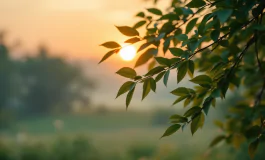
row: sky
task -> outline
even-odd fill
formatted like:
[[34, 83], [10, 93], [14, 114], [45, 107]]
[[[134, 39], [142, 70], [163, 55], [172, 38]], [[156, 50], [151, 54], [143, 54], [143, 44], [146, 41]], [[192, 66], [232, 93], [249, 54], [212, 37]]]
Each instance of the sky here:
[[[134, 16], [137, 12], [153, 5], [143, 0], [62, 0], [0, 0], [0, 20], [1, 22], [0, 29], [8, 30], [9, 36], [13, 40], [21, 40], [25, 49], [32, 50], [41, 43], [46, 44], [50, 48], [57, 53], [61, 53], [68, 58], [98, 58], [102, 56], [101, 52], [106, 52], [98, 45], [106, 41], [113, 40], [120, 42], [125, 41], [125, 37], [120, 34], [113, 25], [132, 25], [138, 20]], [[162, 3], [160, 6], [163, 7]]]
[[[142, 0], [0, 0], [0, 29], [8, 32], [7, 37], [10, 42], [21, 41], [21, 50], [34, 52], [40, 44], [45, 44], [51, 51], [54, 55], [58, 55], [74, 61], [81, 61], [85, 64], [87, 73], [97, 82], [97, 90], [92, 93], [92, 98], [96, 105], [105, 105], [125, 107], [125, 95], [117, 100], [115, 98], [117, 92], [122, 83], [126, 80], [114, 74], [116, 71], [123, 66], [133, 67], [135, 60], [131, 62], [122, 61], [119, 56], [112, 57], [101, 65], [97, 64], [107, 50], [99, 45], [107, 41], [113, 40], [120, 43], [127, 39], [119, 33], [115, 26], [127, 25], [131, 26], [139, 20], [134, 16], [138, 12], [154, 6], [149, 2]], [[174, 100], [173, 96], [169, 94], [170, 90], [176, 86], [176, 76], [174, 72], [170, 79], [168, 89], [160, 84], [158, 88], [159, 93], [151, 95], [142, 102], [141, 99], [141, 87], [136, 91], [136, 95], [132, 103], [137, 109], [141, 109], [145, 106], [170, 106]], [[163, 0], [158, 4], [159, 8], [164, 8], [170, 1]], [[14, 57], [18, 57], [22, 56], [22, 52], [14, 52]], [[140, 71], [147, 71], [146, 66], [139, 68]]]

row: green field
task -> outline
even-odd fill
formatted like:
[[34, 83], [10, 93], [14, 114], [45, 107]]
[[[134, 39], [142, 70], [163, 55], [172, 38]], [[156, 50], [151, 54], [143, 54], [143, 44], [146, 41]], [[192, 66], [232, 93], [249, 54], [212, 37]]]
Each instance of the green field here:
[[[24, 134], [26, 143], [31, 144], [41, 143], [48, 147], [53, 145], [56, 140], [63, 138], [70, 141], [75, 139], [77, 137], [83, 136], [92, 144], [103, 159], [109, 159], [108, 157], [115, 155], [116, 158], [110, 158], [111, 159], [133, 159], [135, 158], [127, 158], [133, 148], [132, 154], [148, 154], [152, 151], [152, 155], [149, 159], [173, 160], [174, 159], [192, 159], [197, 160], [204, 159], [225, 159], [229, 157], [233, 159], [235, 150], [225, 147], [225, 145], [218, 146], [214, 149], [209, 150], [208, 147], [212, 139], [222, 131], [209, 125], [200, 130], [193, 136], [191, 134], [189, 128], [187, 128], [182, 132], [178, 132], [172, 136], [159, 139], [168, 125], [155, 125], [153, 122], [153, 113], [123, 112], [109, 112], [111, 113], [99, 114], [67, 115], [32, 118], [23, 119], [18, 122], [10, 129], [1, 132], [1, 136], [2, 142], [12, 146], [18, 147], [17, 137], [19, 132]], [[63, 122], [63, 127], [58, 130], [53, 125], [56, 120]]]

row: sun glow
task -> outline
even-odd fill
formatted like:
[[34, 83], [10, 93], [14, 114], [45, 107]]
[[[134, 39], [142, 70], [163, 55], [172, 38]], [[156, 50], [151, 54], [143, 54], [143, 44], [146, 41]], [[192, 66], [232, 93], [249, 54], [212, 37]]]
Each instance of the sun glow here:
[[136, 55], [136, 51], [135, 47], [130, 45], [131, 46], [126, 46], [121, 49], [119, 53], [119, 54], [123, 60], [127, 61], [131, 61]]

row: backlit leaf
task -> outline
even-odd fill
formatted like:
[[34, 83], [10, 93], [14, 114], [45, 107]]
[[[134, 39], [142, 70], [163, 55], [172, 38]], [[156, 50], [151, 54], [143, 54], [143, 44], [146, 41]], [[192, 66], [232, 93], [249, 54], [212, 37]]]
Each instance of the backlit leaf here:
[[128, 36], [139, 36], [139, 32], [135, 29], [131, 27], [127, 26], [116, 26], [116, 27], [123, 35]]
[[102, 59], [101, 59], [99, 63], [101, 63], [107, 59], [115, 53], [119, 51], [120, 50], [112, 50], [110, 51], [104, 55]]
[[110, 42], [106, 42], [100, 45], [101, 46], [105, 46], [103, 47], [114, 49], [112, 48], [117, 48], [121, 47], [118, 43], [113, 41], [108, 41]]
[[185, 96], [190, 94], [189, 90], [187, 88], [183, 87], [180, 87], [172, 91], [171, 92], [171, 93], [177, 96]]
[[204, 116], [202, 112], [200, 113], [192, 120], [191, 127], [191, 131], [192, 135], [197, 131], [200, 126], [201, 128], [202, 123], [204, 123]]
[[257, 139], [252, 142], [250, 144], [248, 148], [248, 153], [251, 159], [254, 159], [254, 157], [256, 153], [259, 143], [259, 139]]
[[230, 17], [233, 12], [233, 10], [231, 9], [222, 9], [220, 10], [219, 10], [216, 12], [217, 16], [221, 23], [225, 23], [229, 17]]
[[155, 57], [155, 59], [160, 65], [164, 65], [169, 67], [171, 64], [170, 60], [166, 58], [162, 57]]
[[148, 95], [151, 89], [150, 79], [148, 79], [144, 81], [143, 87], [142, 100]]
[[213, 147], [219, 143], [227, 137], [224, 135], [220, 135], [216, 137], [215, 137], [210, 144], [209, 147]]
[[146, 24], [146, 21], [142, 20], [144, 21], [140, 21], [136, 23], [133, 27], [135, 29], [137, 29], [141, 27], [145, 24]]
[[196, 84], [205, 85], [210, 85], [212, 82], [212, 80], [209, 76], [205, 75], [201, 75], [197, 76], [194, 78], [190, 80], [192, 82]]
[[128, 67], [124, 67], [122, 68], [116, 72], [118, 74], [124, 77], [134, 79], [135, 78], [137, 74], [135, 70], [131, 68]]
[[206, 3], [202, 0], [191, 0], [190, 3], [189, 2], [186, 6], [190, 8], [199, 8], [205, 5]]
[[157, 54], [157, 49], [153, 48], [151, 48], [149, 49], [142, 54], [138, 59], [136, 62], [135, 67], [137, 67], [144, 64], [153, 57]]
[[188, 70], [188, 61], [183, 61], [185, 62], [182, 62], [178, 69], [177, 78], [177, 82], [179, 83], [185, 76]]
[[129, 91], [135, 83], [136, 82], [130, 81], [128, 81], [124, 83], [120, 88], [117, 94], [116, 98], [117, 98], [121, 95]]
[[132, 88], [134, 89], [131, 89], [128, 93], [126, 97], [126, 110], [130, 104], [131, 101], [134, 93], [135, 87]]
[[140, 41], [141, 39], [137, 37], [132, 37], [134, 38], [131, 38], [125, 41], [125, 43], [131, 43], [132, 44]]
[[172, 55], [177, 56], [181, 56], [185, 53], [184, 52], [182, 49], [178, 48], [169, 48], [170, 51]]
[[154, 91], [152, 92], [156, 92], [156, 81], [152, 78], [150, 78], [150, 83], [151, 89]]
[[156, 8], [148, 8], [147, 11], [153, 14], [158, 15], [162, 15], [162, 14], [161, 10], [160, 10]]
[[173, 124], [175, 125], [170, 126], [165, 132], [162, 136], [161, 138], [163, 138], [163, 137], [171, 135], [177, 131], [178, 131], [181, 126], [182, 125], [177, 124]]
[[186, 111], [184, 114], [185, 117], [189, 117], [194, 115], [200, 112], [201, 112], [202, 108], [201, 108], [197, 106], [193, 107]]
[[145, 16], [144, 12], [140, 12], [136, 14], [137, 17], [141, 17], [144, 18]]
[[199, 18], [195, 18], [193, 19], [187, 24], [186, 28], [186, 32], [184, 33], [188, 34], [194, 27], [195, 26], [198, 19]]
[[214, 30], [210, 33], [212, 34], [210, 35], [212, 40], [215, 41], [217, 41], [219, 37], [220, 33], [220, 31], [218, 30]]
[[167, 70], [165, 73], [163, 81], [165, 86], [167, 86], [168, 79], [170, 74], [170, 70]]

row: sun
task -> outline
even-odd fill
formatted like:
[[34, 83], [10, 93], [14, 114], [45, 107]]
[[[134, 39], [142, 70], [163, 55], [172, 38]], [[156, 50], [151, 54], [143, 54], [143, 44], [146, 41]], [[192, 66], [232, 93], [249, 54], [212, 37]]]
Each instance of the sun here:
[[121, 49], [119, 53], [119, 54], [124, 61], [131, 61], [136, 55], [136, 50], [134, 46], [128, 45], [130, 46], [126, 46]]

